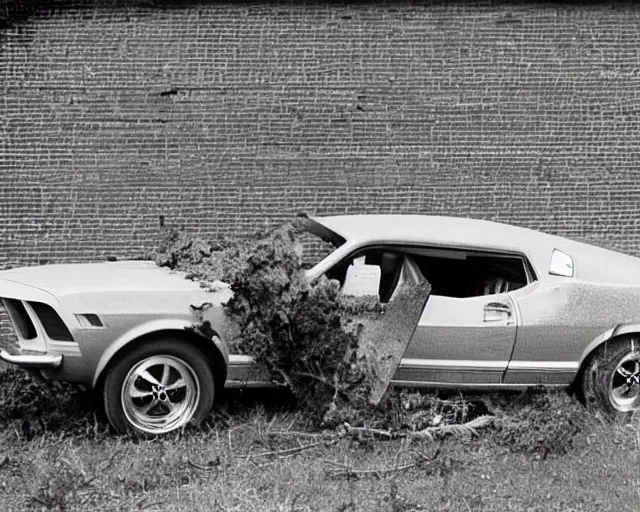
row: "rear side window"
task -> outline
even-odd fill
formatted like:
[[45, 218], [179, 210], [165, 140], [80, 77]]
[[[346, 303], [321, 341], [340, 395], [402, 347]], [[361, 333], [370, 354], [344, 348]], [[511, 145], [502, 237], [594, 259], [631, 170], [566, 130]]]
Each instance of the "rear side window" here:
[[327, 271], [327, 277], [338, 280], [344, 285], [350, 264], [357, 258], [364, 258], [363, 263], [367, 266], [377, 266], [380, 270], [380, 280], [379, 295], [381, 302], [386, 302], [392, 294], [398, 282], [405, 258], [410, 258], [414, 265], [431, 285], [433, 295], [457, 298], [464, 298], [504, 293], [520, 289], [536, 278], [528, 268], [526, 260], [519, 255], [499, 254], [453, 249], [421, 247], [395, 247], [389, 246], [368, 248], [356, 252]]
[[574, 262], [572, 257], [565, 253], [555, 248], [551, 257], [549, 270], [549, 274], [566, 277], [574, 277]]

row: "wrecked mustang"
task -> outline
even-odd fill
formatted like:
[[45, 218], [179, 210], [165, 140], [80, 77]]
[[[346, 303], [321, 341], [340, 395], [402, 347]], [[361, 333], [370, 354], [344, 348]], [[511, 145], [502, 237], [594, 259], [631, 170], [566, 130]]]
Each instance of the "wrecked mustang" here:
[[[305, 219], [307, 231], [333, 244], [334, 250], [306, 273], [311, 282], [323, 275], [340, 282], [344, 295], [376, 295], [382, 303], [389, 303], [404, 283], [422, 279], [430, 283], [431, 293], [415, 324], [407, 331], [412, 335], [390, 382], [396, 386], [496, 390], [539, 386], [566, 387], [574, 385], [582, 392], [588, 405], [615, 419], [640, 409], [640, 259], [624, 254], [519, 227], [472, 219], [409, 215], [357, 215]], [[232, 296], [228, 285], [210, 290], [152, 262], [126, 261], [88, 264], [63, 264], [0, 271], [0, 296], [18, 337], [17, 349], [0, 352], [1, 359], [50, 379], [73, 382], [101, 392], [107, 417], [116, 430], [160, 434], [203, 421], [210, 412], [216, 393], [224, 387], [253, 387], [269, 385], [250, 357], [229, 353], [228, 343], [236, 331], [221, 306]], [[213, 328], [208, 336], [191, 327], [204, 318]], [[212, 303], [208, 309], [196, 310], [194, 304]]]

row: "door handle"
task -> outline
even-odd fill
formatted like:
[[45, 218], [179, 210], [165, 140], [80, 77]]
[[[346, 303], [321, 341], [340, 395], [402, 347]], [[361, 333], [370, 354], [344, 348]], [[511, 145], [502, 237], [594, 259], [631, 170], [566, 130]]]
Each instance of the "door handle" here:
[[492, 302], [485, 305], [483, 309], [483, 322], [494, 322], [504, 320], [506, 315], [507, 319], [510, 319], [512, 315], [512, 311], [511, 307], [507, 304], [500, 302]]

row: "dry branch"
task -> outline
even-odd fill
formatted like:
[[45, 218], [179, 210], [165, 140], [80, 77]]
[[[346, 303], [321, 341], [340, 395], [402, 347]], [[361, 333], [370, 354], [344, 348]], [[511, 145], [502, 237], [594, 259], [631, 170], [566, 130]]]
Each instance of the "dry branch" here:
[[456, 424], [436, 426], [431, 426], [418, 431], [402, 432], [396, 432], [389, 430], [385, 430], [366, 427], [353, 427], [346, 423], [343, 424], [345, 433], [355, 436], [367, 434], [373, 437], [389, 439], [406, 438], [411, 439], [416, 438], [432, 440], [450, 435], [454, 437], [473, 436], [477, 436], [477, 429], [489, 426], [494, 423], [494, 417], [489, 415], [483, 415], [463, 424]]
[[190, 459], [187, 461], [189, 465], [197, 469], [203, 470], [206, 471], [210, 471], [218, 468], [219, 464], [219, 461], [217, 461], [212, 464], [205, 465], [194, 462]]
[[304, 445], [298, 447], [280, 450], [266, 452], [255, 454], [250, 454], [249, 458], [255, 457], [272, 456], [287, 456], [295, 454], [311, 449], [321, 446], [330, 446], [336, 443], [336, 440], [331, 440], [333, 441], [311, 443]]
[[401, 436], [388, 430], [384, 430], [366, 427], [353, 427], [348, 423], [346, 422], [343, 424], [346, 434], [356, 435], [363, 434], [368, 434], [375, 437], [379, 437], [389, 439], [393, 439]]
[[463, 424], [446, 425], [429, 427], [419, 431], [407, 433], [408, 437], [425, 439], [429, 440], [433, 440], [439, 437], [450, 435], [454, 437], [471, 436], [477, 436], [477, 430], [475, 429], [486, 427], [494, 423], [494, 416], [483, 415]]
[[325, 461], [340, 467], [341, 468], [331, 469], [327, 472], [332, 476], [343, 476], [350, 477], [355, 476], [372, 475], [379, 476], [385, 474], [396, 472], [400, 472], [417, 466], [418, 463], [411, 463], [400, 466], [387, 468], [365, 469], [353, 469], [345, 465], [332, 461]]

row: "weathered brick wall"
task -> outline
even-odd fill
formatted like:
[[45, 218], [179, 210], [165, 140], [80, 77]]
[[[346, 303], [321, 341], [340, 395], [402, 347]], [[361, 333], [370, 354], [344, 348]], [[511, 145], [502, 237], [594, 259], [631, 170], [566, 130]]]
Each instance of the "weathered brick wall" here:
[[640, 87], [640, 9], [633, 5], [573, 5], [522, 3], [476, 6], [465, 3], [425, 4], [402, 2], [356, 4], [328, 3], [128, 3], [107, 7], [43, 3], [57, 7], [18, 21], [0, 32], [0, 266], [136, 255], [143, 252], [157, 234], [160, 214], [169, 224], [208, 234], [241, 231], [266, 223], [275, 223], [301, 210], [319, 214], [371, 212], [412, 212], [463, 215], [494, 219], [609, 244], [632, 253], [640, 252], [640, 218], [637, 212]]

